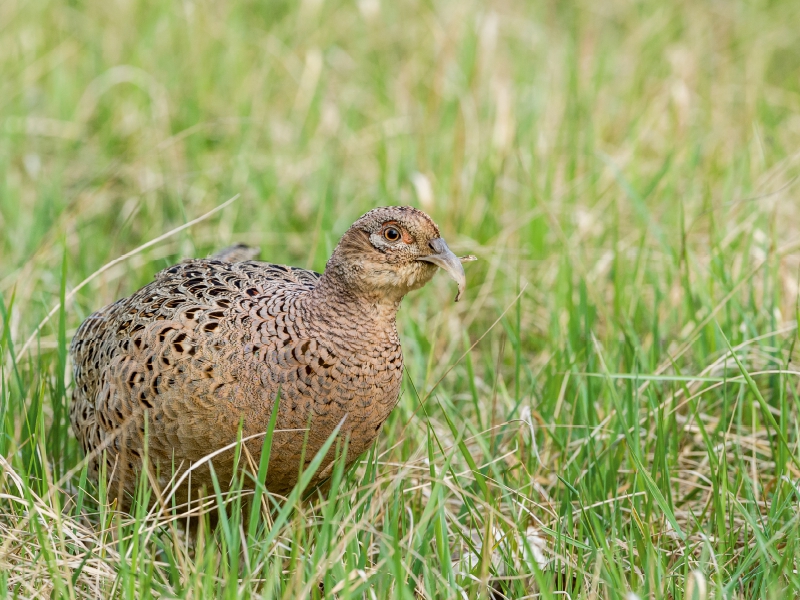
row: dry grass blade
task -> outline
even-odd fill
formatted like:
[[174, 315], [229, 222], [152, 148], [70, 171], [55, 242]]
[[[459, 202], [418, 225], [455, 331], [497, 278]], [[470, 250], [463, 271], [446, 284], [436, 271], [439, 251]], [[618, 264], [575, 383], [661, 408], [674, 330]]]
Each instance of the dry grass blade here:
[[[114, 266], [125, 261], [146, 249], [155, 245], [174, 235], [203, 221], [224, 209], [238, 199], [241, 195], [237, 194], [232, 198], [192, 220], [161, 235], [145, 243], [115, 259], [107, 263], [80, 282], [77, 286], [70, 290], [66, 296], [65, 301], [71, 300], [79, 291], [98, 276]], [[61, 307], [60, 301], [45, 316], [25, 342], [18, 353], [21, 359], [38, 335], [42, 328], [58, 311]]]

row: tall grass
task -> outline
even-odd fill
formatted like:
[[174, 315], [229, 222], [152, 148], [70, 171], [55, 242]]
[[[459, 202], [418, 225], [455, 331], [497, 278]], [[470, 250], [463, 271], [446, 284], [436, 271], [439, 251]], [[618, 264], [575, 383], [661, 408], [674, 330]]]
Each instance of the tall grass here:
[[[796, 355], [800, 254], [800, 4], [792, 0], [551, 2], [444, 0], [253, 2], [245, 0], [2, 0], [0, 15], [0, 598], [39, 598], [788, 598], [800, 595], [800, 467]], [[117, 512], [88, 477], [67, 419], [71, 380], [66, 344], [87, 314], [148, 282], [156, 270], [185, 257], [205, 255], [235, 240], [259, 245], [267, 260], [321, 269], [338, 237], [361, 212], [385, 204], [415, 204], [434, 216], [454, 250], [482, 258], [469, 266], [466, 301], [453, 305], [451, 284], [443, 276], [405, 300], [399, 319], [407, 367], [403, 396], [375, 446], [353, 470], [336, 469], [328, 491], [297, 490], [287, 501], [263, 492], [253, 505], [244, 494], [216, 492], [194, 537], [187, 535], [181, 510]], [[117, 258], [211, 211], [238, 193], [232, 204], [121, 260]], [[158, 492], [142, 481], [142, 500]]]

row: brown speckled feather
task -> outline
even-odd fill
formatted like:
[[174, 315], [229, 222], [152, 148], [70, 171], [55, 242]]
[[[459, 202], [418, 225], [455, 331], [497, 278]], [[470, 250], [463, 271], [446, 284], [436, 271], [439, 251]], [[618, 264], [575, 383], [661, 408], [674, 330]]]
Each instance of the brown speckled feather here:
[[[80, 327], [71, 344], [75, 381], [71, 415], [72, 427], [86, 454], [104, 446], [110, 482], [131, 493], [140, 466], [147, 428], [149, 457], [162, 487], [168, 483], [173, 467], [185, 468], [236, 439], [240, 422], [244, 437], [265, 432], [279, 389], [280, 403], [267, 483], [269, 491], [286, 494], [297, 481], [306, 428], [309, 434], [305, 456], [308, 462], [343, 418], [343, 433], [350, 437], [349, 463], [370, 446], [399, 398], [402, 373], [402, 355], [394, 319], [402, 295], [430, 280], [436, 267], [417, 258], [385, 265], [395, 255], [369, 245], [371, 230], [399, 220], [404, 232], [421, 243], [439, 236], [428, 216], [409, 208], [373, 210], [349, 230], [329, 262], [324, 276], [307, 270], [253, 261], [236, 262], [237, 258], [251, 256], [241, 246], [208, 259], [188, 260], [159, 272], [152, 283], [90, 316]], [[221, 483], [230, 481], [233, 451], [217, 456], [212, 463]], [[192, 489], [211, 485], [208, 468], [192, 472]], [[259, 436], [246, 444], [257, 465], [263, 439]], [[399, 282], [386, 283], [387, 267], [402, 273]], [[331, 454], [314, 480], [318, 481], [328, 474]], [[378, 211], [414, 211], [391, 219]], [[92, 475], [97, 476], [102, 454], [90, 463]]]

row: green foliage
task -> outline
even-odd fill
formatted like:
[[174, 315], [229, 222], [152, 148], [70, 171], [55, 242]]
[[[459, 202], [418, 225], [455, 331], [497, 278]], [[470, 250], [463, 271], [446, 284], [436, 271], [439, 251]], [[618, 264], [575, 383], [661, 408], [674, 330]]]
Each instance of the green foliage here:
[[[798, 3], [791, 0], [707, 2], [396, 0], [261, 2], [238, 0], [5, 0], [0, 12], [0, 598], [564, 598], [786, 598], [800, 596], [798, 379], [795, 371], [800, 267]], [[218, 484], [189, 536], [184, 512], [147, 508], [158, 493], [143, 476], [133, 511], [119, 514], [91, 481], [67, 422], [71, 379], [66, 345], [82, 318], [149, 281], [155, 271], [186, 256], [203, 256], [236, 240], [260, 246], [266, 260], [321, 269], [343, 230], [366, 209], [385, 204], [413, 204], [431, 213], [455, 252], [479, 255], [469, 266], [465, 301], [454, 305], [452, 283], [444, 276], [405, 300], [398, 320], [408, 369], [403, 396], [374, 447], [349, 471], [339, 460], [326, 490], [297, 490], [287, 499], [242, 490], [248, 477], [263, 482], [269, 464], [251, 465], [242, 454], [232, 489]], [[169, 235], [239, 194], [227, 207]], [[347, 440], [330, 439], [341, 457]]]

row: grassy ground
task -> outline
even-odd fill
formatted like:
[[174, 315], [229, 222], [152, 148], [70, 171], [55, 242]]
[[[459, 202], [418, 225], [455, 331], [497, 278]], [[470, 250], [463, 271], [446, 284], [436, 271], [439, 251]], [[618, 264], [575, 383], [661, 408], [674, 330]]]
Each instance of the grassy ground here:
[[[213, 0], [1, 0], [0, 10], [0, 598], [479, 598], [787, 598], [800, 596], [800, 437], [796, 342], [800, 267], [800, 4], [793, 0], [555, 1], [392, 0], [269, 2]], [[410, 203], [430, 211], [456, 252], [480, 255], [469, 267], [467, 300], [453, 305], [453, 286], [443, 275], [404, 302], [399, 321], [407, 365], [405, 392], [372, 453], [313, 502], [290, 499], [245, 522], [235, 493], [217, 531], [202, 530], [194, 546], [165, 514], [117, 515], [83, 476], [81, 457], [65, 418], [71, 380], [65, 347], [73, 331], [89, 312], [147, 283], [155, 271], [186, 256], [202, 256], [233, 241], [255, 243], [270, 261], [321, 268], [338, 237], [357, 216], [375, 205]], [[104, 265], [219, 206], [238, 193], [231, 205], [100, 271]]]

